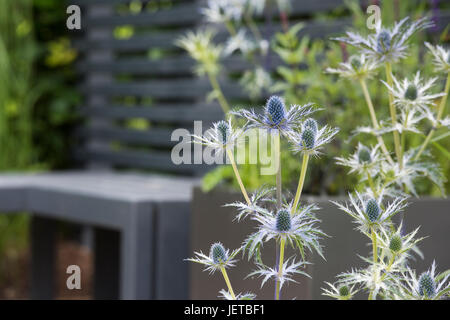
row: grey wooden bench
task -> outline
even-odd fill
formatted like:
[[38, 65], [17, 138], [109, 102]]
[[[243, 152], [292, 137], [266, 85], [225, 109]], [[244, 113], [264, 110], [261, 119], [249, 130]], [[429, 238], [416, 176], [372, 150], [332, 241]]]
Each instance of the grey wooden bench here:
[[74, 171], [75, 172], [29, 175], [0, 175], [0, 212], [28, 211], [33, 213], [31, 232], [32, 273], [31, 298], [52, 298], [54, 285], [55, 219], [95, 227], [95, 269], [94, 290], [96, 298], [150, 299], [155, 298], [187, 298], [187, 268], [180, 268], [180, 263], [188, 253], [188, 231], [190, 211], [189, 203], [191, 196], [190, 191], [197, 180], [193, 179], [170, 178], [156, 175], [147, 176], [132, 174], [127, 174]]

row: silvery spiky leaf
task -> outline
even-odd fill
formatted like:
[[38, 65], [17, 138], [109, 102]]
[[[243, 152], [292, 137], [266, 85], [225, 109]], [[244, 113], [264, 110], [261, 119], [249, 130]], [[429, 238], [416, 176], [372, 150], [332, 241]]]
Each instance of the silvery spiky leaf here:
[[235, 296], [236, 299], [233, 298], [229, 292], [223, 289], [219, 292], [219, 296], [217, 297], [221, 298], [225, 300], [252, 300], [256, 299], [256, 295], [252, 293], [249, 292], [245, 293], [240, 293], [236, 295]]
[[246, 70], [241, 78], [239, 82], [243, 87], [245, 91], [249, 94], [251, 98], [255, 98], [260, 97], [263, 92], [271, 87], [273, 82], [270, 74], [258, 65], [255, 69], [251, 70]]
[[248, 275], [248, 277], [256, 276], [263, 277], [261, 287], [271, 278], [279, 281], [280, 285], [280, 291], [285, 282], [292, 282], [297, 283], [291, 277], [297, 274], [306, 276], [310, 278], [310, 276], [305, 272], [299, 269], [310, 263], [301, 261], [296, 263], [293, 257], [291, 257], [284, 262], [283, 265], [281, 276], [280, 276], [277, 268], [269, 267], [263, 264], [257, 263], [258, 269]]
[[390, 203], [386, 204], [384, 209], [381, 205], [382, 201], [381, 195], [378, 199], [375, 199], [366, 195], [362, 195], [356, 191], [356, 197], [349, 193], [350, 204], [341, 204], [335, 201], [330, 201], [337, 205], [339, 209], [350, 215], [354, 220], [353, 222], [358, 225], [357, 229], [370, 237], [369, 233], [370, 229], [381, 229], [389, 227], [392, 223], [391, 220], [393, 216], [404, 209], [407, 205], [406, 198], [397, 197]]
[[336, 74], [343, 78], [354, 79], [359, 80], [372, 78], [379, 66], [377, 62], [368, 58], [365, 54], [351, 56], [347, 62], [340, 62], [338, 68], [327, 68], [325, 72], [332, 74]]
[[323, 293], [321, 294], [339, 300], [350, 300], [359, 290], [355, 290], [355, 285], [350, 286], [345, 284], [337, 284], [339, 283], [332, 284], [328, 282], [324, 282], [330, 287], [328, 288], [322, 288]]
[[239, 221], [256, 212], [259, 212], [259, 214], [270, 215], [270, 211], [264, 208], [264, 204], [273, 200], [268, 197], [276, 188], [264, 188], [264, 187], [255, 191], [250, 197], [250, 205], [246, 202], [235, 202], [230, 204], [226, 204], [225, 207], [233, 207], [237, 208], [238, 213], [235, 218]]
[[407, 17], [398, 22], [396, 22], [393, 28], [386, 28], [382, 27], [382, 23], [380, 19], [375, 28], [375, 32], [366, 37], [353, 32], [346, 32], [347, 37], [342, 37], [334, 39], [351, 45], [361, 50], [361, 53], [365, 54], [370, 58], [379, 63], [390, 62], [394, 62], [402, 58], [406, 57], [406, 50], [409, 48], [407, 43], [411, 36], [420, 30], [433, 26], [433, 23], [428, 20], [428, 18], [422, 18], [412, 23], [408, 23], [409, 18]]
[[236, 129], [232, 126], [231, 119], [227, 121], [222, 120], [214, 123], [212, 128], [206, 131], [206, 133], [202, 136], [192, 135], [193, 143], [201, 144], [208, 147], [215, 149], [217, 151], [221, 151], [226, 148], [230, 148], [239, 143], [239, 139], [243, 133], [243, 129]]
[[189, 31], [187, 34], [179, 38], [176, 42], [178, 46], [186, 50], [193, 59], [198, 63], [195, 69], [196, 73], [201, 76], [205, 74], [212, 74], [214, 75], [218, 73], [220, 69], [220, 59], [223, 53], [223, 49], [222, 46], [214, 44], [213, 39], [215, 32], [209, 28], [195, 32]]
[[397, 80], [393, 75], [393, 87], [386, 83], [387, 82], [382, 81], [389, 91], [394, 97], [394, 102], [398, 107], [406, 109], [408, 111], [418, 111], [425, 115], [429, 107], [434, 105], [437, 98], [442, 97], [445, 93], [430, 94], [429, 91], [436, 82], [437, 78], [432, 78], [428, 80], [421, 78], [419, 70], [412, 80], [406, 78], [401, 81]]
[[[422, 160], [422, 161], [413, 160], [417, 151], [415, 148], [404, 153], [403, 158], [403, 166], [401, 169], [398, 163], [391, 164], [386, 162], [382, 162], [382, 172], [385, 173], [389, 172], [390, 178], [385, 187], [393, 186], [394, 184], [401, 188], [405, 185], [413, 195], [418, 196], [415, 186], [416, 179], [422, 177], [428, 179], [441, 189], [440, 190], [444, 195], [444, 184], [446, 179], [439, 165], [431, 161]], [[426, 151], [425, 156], [429, 154]]]
[[235, 262], [234, 257], [239, 253], [240, 249], [236, 249], [230, 253], [229, 249], [225, 249], [221, 243], [217, 242], [212, 245], [210, 249], [210, 254], [206, 255], [201, 252], [194, 252], [195, 256], [194, 258], [185, 259], [189, 261], [202, 264], [206, 266], [204, 271], [209, 271], [210, 274], [214, 273], [216, 270], [220, 270], [222, 268], [227, 268], [235, 266]]
[[430, 51], [430, 52], [433, 56], [433, 63], [435, 67], [435, 71], [438, 72], [442, 72], [446, 73], [450, 72], [450, 50], [446, 50], [442, 46], [438, 46], [440, 45], [434, 46], [426, 41], [425, 44]]
[[257, 48], [257, 45], [251, 40], [247, 37], [245, 30], [240, 29], [236, 34], [231, 36], [228, 40], [225, 46], [224, 51], [224, 56], [228, 56], [232, 54], [237, 51], [241, 51], [241, 53], [245, 55], [253, 51]]
[[263, 113], [259, 114], [252, 110], [247, 110], [243, 109], [232, 112], [234, 114], [247, 120], [248, 122], [247, 129], [254, 128], [258, 128], [272, 130], [279, 130], [281, 134], [288, 135], [295, 129], [300, 127], [305, 118], [317, 110], [312, 109], [313, 104], [311, 103], [302, 106], [294, 105], [287, 109], [282, 98], [275, 96], [271, 96], [267, 102]]
[[[319, 208], [313, 204], [301, 207], [293, 211], [292, 203], [275, 212], [271, 212], [266, 209], [254, 208], [254, 213], [249, 217], [258, 223], [257, 231], [246, 238], [242, 246], [243, 251], [247, 253], [249, 259], [254, 256], [260, 261], [260, 249], [263, 243], [275, 239], [278, 243], [281, 239], [285, 239], [286, 243], [292, 247], [298, 249], [304, 259], [305, 253], [305, 248], [311, 251], [313, 250], [323, 257], [322, 252], [322, 247], [318, 241], [327, 235], [315, 226], [320, 222], [313, 213]], [[290, 223], [280, 223], [280, 216], [279, 211], [286, 211], [290, 216]], [[283, 228], [279, 228], [282, 224]]]
[[344, 166], [351, 168], [350, 169], [349, 173], [357, 172], [361, 175], [364, 180], [367, 179], [366, 175], [367, 173], [371, 175], [371, 177], [377, 175], [381, 163], [384, 159], [379, 150], [380, 146], [377, 145], [373, 147], [367, 147], [360, 143], [359, 143], [355, 152], [350, 157], [346, 159], [341, 157], [336, 158], [338, 164]]
[[402, 299], [429, 300], [438, 300], [450, 297], [450, 281], [449, 283], [450, 270], [440, 274], [436, 274], [436, 265], [434, 261], [431, 267], [428, 271], [423, 273], [418, 277], [415, 271], [408, 267], [406, 271], [402, 275], [401, 281], [399, 283], [401, 287], [399, 294]]
[[335, 135], [339, 132], [339, 128], [332, 128], [327, 125], [319, 129], [312, 129], [307, 126], [302, 126], [301, 132], [291, 132], [288, 137], [293, 144], [293, 152], [300, 152], [311, 155], [317, 156], [321, 153], [320, 150], [323, 146], [331, 141]]
[[245, 7], [245, 2], [248, 0], [208, 0], [207, 7], [201, 9], [202, 14], [205, 16], [207, 21], [211, 23], [220, 23], [224, 24], [231, 20], [237, 21], [241, 20]]

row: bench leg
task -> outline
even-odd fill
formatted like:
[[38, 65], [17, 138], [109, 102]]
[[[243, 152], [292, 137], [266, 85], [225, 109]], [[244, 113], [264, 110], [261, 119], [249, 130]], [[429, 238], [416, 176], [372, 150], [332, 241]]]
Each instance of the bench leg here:
[[110, 300], [119, 298], [119, 261], [120, 253], [119, 249], [120, 245], [120, 236], [119, 232], [100, 228], [94, 228], [94, 252], [95, 256], [94, 263], [95, 264], [94, 271], [94, 299]]
[[120, 250], [121, 260], [120, 269], [121, 267], [120, 284], [120, 298], [125, 300], [136, 299], [153, 299], [154, 295], [153, 291], [155, 270], [154, 269], [153, 253], [154, 223], [152, 210], [149, 205], [135, 205], [130, 211], [129, 220], [122, 233]]
[[56, 252], [55, 248], [56, 240], [56, 221], [51, 219], [44, 218], [36, 216], [32, 216], [30, 229], [31, 247], [31, 286], [30, 299], [51, 299], [54, 297], [55, 281], [55, 260]]

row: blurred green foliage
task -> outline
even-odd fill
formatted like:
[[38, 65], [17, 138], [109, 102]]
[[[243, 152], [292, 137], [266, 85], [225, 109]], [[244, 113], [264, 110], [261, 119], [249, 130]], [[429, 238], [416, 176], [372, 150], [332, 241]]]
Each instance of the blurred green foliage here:
[[[68, 166], [70, 130], [79, 120], [74, 109], [81, 99], [74, 86], [76, 79], [73, 69], [73, 63], [77, 53], [72, 47], [65, 26], [66, 12], [66, 2], [57, 0], [0, 0], [0, 168], [0, 172], [27, 171], [37, 171]], [[28, 225], [28, 216], [21, 214], [12, 216], [0, 215], [0, 254], [2, 262], [0, 266], [0, 278], [5, 275], [3, 268], [7, 259], [17, 259], [19, 252], [23, 251], [27, 245]]]

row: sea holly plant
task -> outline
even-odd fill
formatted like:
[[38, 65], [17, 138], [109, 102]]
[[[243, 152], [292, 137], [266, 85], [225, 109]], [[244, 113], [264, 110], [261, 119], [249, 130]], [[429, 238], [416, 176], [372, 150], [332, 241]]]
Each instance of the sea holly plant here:
[[[397, 77], [394, 71], [401, 68], [401, 62], [409, 53], [409, 38], [417, 32], [428, 28], [433, 25], [426, 17], [413, 22], [406, 17], [391, 28], [384, 27], [380, 20], [372, 34], [365, 36], [349, 31], [346, 36], [333, 39], [350, 45], [355, 51], [348, 61], [342, 62], [336, 67], [328, 68], [327, 72], [357, 83], [365, 98], [369, 113], [371, 125], [358, 127], [354, 134], [358, 136], [369, 134], [376, 138], [377, 144], [369, 144], [364, 136], [364, 143], [360, 142], [354, 154], [347, 158], [343, 157], [337, 158], [337, 163], [350, 168], [349, 173], [359, 175], [359, 182], [354, 192], [349, 193], [349, 203], [334, 202], [338, 208], [349, 215], [357, 226], [357, 230], [366, 236], [371, 243], [371, 256], [362, 258], [368, 265], [364, 268], [351, 270], [338, 275], [336, 283], [328, 283], [323, 290], [323, 294], [336, 299], [345, 300], [351, 299], [356, 292], [366, 292], [369, 299], [412, 299], [429, 300], [442, 299], [450, 296], [449, 271], [437, 274], [435, 263], [418, 277], [410, 265], [410, 260], [415, 255], [422, 256], [417, 244], [424, 238], [416, 238], [418, 228], [408, 234], [403, 223], [403, 214], [407, 212], [408, 198], [418, 194], [416, 186], [422, 178], [428, 178], [444, 192], [443, 185], [445, 178], [427, 150], [431, 142], [437, 146], [439, 138], [432, 140], [434, 134], [437, 130], [448, 131], [449, 121], [445, 111], [450, 86], [449, 67], [449, 52], [442, 47], [424, 43], [432, 56], [437, 76], [430, 79], [423, 78], [419, 69], [414, 75], [403, 78]], [[384, 84], [385, 92], [389, 99], [389, 110], [390, 118], [379, 120], [376, 111], [386, 106], [375, 106], [367, 86], [367, 81], [378, 81]], [[408, 145], [406, 135], [419, 135], [423, 142], [419, 145]], [[386, 135], [393, 135], [393, 146], [388, 145]], [[440, 87], [441, 78], [446, 78], [444, 91]], [[401, 216], [399, 226], [394, 222], [396, 214]], [[384, 67], [385, 79], [378, 71]], [[449, 136], [444, 132], [443, 137]]]
[[[220, 296], [226, 299], [244, 299], [255, 298], [253, 294], [234, 294], [226, 269], [234, 266], [237, 253], [242, 251], [242, 256], [254, 260], [255, 270], [249, 272], [249, 277], [261, 277], [263, 286], [269, 279], [275, 282], [275, 299], [280, 299], [283, 285], [288, 282], [295, 282], [294, 277], [298, 275], [309, 276], [304, 268], [310, 263], [306, 260], [307, 252], [316, 252], [323, 257], [323, 250], [319, 240], [327, 236], [319, 227], [320, 222], [315, 213], [319, 208], [314, 204], [301, 203], [301, 195], [307, 171], [309, 156], [320, 156], [320, 151], [339, 131], [326, 125], [322, 127], [311, 116], [317, 109], [311, 103], [301, 106], [293, 105], [286, 107], [284, 100], [277, 96], [271, 96], [260, 113], [253, 110], [240, 109], [232, 112], [234, 116], [244, 119], [246, 124], [240, 128], [233, 128], [231, 121], [218, 121], [204, 136], [193, 136], [195, 142], [212, 148], [219, 152], [225, 152], [233, 169], [245, 201], [226, 205], [236, 210], [236, 220], [250, 219], [256, 222], [257, 226], [255, 231], [242, 241], [242, 245], [231, 253], [220, 243], [214, 243], [211, 247], [209, 256], [199, 252], [195, 252], [196, 257], [187, 260], [206, 265], [205, 271], [212, 273], [217, 270], [221, 271], [228, 289], [220, 291]], [[258, 130], [270, 135], [274, 143], [270, 146], [277, 165], [275, 173], [276, 188], [262, 187], [249, 196], [242, 182], [236, 162], [232, 145], [236, 145], [248, 130]], [[291, 199], [288, 192], [283, 191], [281, 177], [281, 137], [292, 147], [285, 152], [296, 152], [302, 154], [301, 172], [295, 197]], [[273, 253], [276, 257], [276, 265], [268, 265], [264, 262], [263, 245], [268, 242], [275, 242], [277, 250]], [[290, 257], [286, 256], [286, 247], [292, 247], [297, 253]]]

